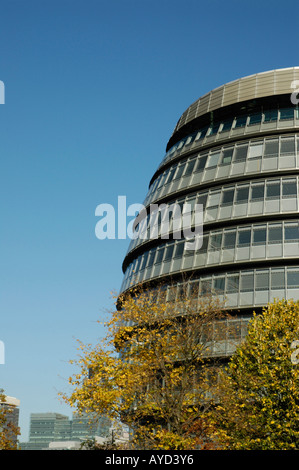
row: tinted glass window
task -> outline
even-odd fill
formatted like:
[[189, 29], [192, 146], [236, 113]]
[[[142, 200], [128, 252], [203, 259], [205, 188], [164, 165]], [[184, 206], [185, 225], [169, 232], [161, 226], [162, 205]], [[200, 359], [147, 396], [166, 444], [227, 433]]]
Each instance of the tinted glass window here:
[[266, 188], [266, 197], [276, 199], [280, 197], [280, 183], [279, 181], [277, 182], [268, 182]]
[[236, 128], [240, 127], [244, 127], [246, 123], [247, 119], [247, 116], [239, 116], [241, 117], [237, 117], [235, 126]]
[[253, 291], [254, 283], [254, 277], [253, 273], [243, 273], [241, 274], [240, 291], [242, 292], [249, 291]]
[[236, 237], [236, 231], [232, 231], [228, 232], [224, 232], [223, 239], [223, 248], [233, 248], [235, 247]]
[[295, 140], [294, 138], [288, 139], [281, 138], [281, 146], [280, 153], [282, 156], [287, 155], [295, 155]]
[[266, 240], [266, 227], [262, 227], [264, 228], [254, 228], [253, 233], [253, 243], [256, 244], [265, 244]]
[[274, 226], [269, 226], [268, 231], [268, 242], [271, 243], [282, 243], [282, 226], [280, 225], [272, 225]]
[[299, 229], [298, 224], [291, 224], [285, 226], [285, 241], [289, 241], [298, 242], [299, 240]]
[[293, 119], [294, 115], [294, 109], [292, 108], [285, 108], [280, 110], [280, 119], [282, 120], [289, 119]]
[[222, 196], [222, 200], [221, 204], [224, 205], [231, 205], [233, 201], [234, 197], [234, 188], [231, 189], [223, 191]]
[[295, 270], [289, 270], [287, 273], [287, 286], [291, 288], [298, 288], [299, 286], [299, 271]]
[[235, 152], [234, 161], [245, 161], [247, 156], [247, 151], [248, 147], [247, 145], [245, 146], [241, 146], [236, 148]]
[[239, 231], [238, 236], [238, 246], [240, 247], [244, 246], [248, 246], [250, 244], [251, 238], [251, 230], [249, 229], [247, 230], [245, 230]]
[[227, 276], [227, 280], [226, 291], [228, 293], [234, 293], [238, 292], [239, 288], [239, 275], [237, 274], [235, 275], [233, 275]]
[[264, 197], [264, 184], [259, 184], [257, 185], [252, 185], [251, 190], [251, 200], [255, 200], [262, 199], [263, 201]]
[[231, 149], [224, 149], [223, 151], [222, 162], [220, 162], [224, 165], [225, 164], [229, 164], [231, 162], [233, 153], [233, 148], [229, 148]]
[[279, 151], [278, 143], [278, 139], [274, 140], [268, 141], [265, 142], [265, 151], [264, 153], [265, 157], [269, 157], [271, 156], [278, 155], [278, 149]]
[[282, 191], [283, 197], [296, 197], [297, 195], [297, 185], [296, 180], [283, 180], [282, 185]]
[[197, 164], [195, 170], [196, 171], [204, 169], [206, 164], [208, 154], [207, 156], [207, 154], [202, 156], [197, 160]]
[[262, 114], [260, 113], [256, 113], [258, 114], [254, 114], [250, 116], [249, 124], [251, 125], [260, 123], [262, 119]]
[[271, 288], [274, 289], [281, 289], [285, 288], [285, 274], [284, 270], [272, 270], [271, 273]]
[[231, 129], [233, 121], [231, 120], [224, 122], [222, 127], [221, 132], [227, 131]]
[[241, 187], [237, 188], [236, 198], [236, 202], [238, 203], [242, 203], [246, 201], [248, 201], [249, 187], [250, 186], [243, 186], [245, 187]]
[[264, 113], [264, 122], [269, 122], [276, 121], [278, 116], [278, 110], [269, 110]]

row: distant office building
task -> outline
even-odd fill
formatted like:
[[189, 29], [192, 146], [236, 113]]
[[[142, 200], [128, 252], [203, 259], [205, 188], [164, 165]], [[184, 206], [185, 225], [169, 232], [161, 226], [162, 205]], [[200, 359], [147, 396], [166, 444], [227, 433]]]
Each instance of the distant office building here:
[[29, 442], [20, 444], [21, 450], [42, 450], [48, 447], [50, 442], [54, 441], [69, 440], [71, 432], [71, 425], [68, 417], [64, 415], [56, 413], [33, 413], [31, 416], [30, 423]]
[[31, 415], [30, 425], [29, 442], [21, 443], [20, 446], [21, 450], [45, 450], [49, 448], [62, 448], [66, 449], [73, 448], [77, 448], [83, 441], [95, 438], [96, 436], [105, 437], [109, 436], [109, 432], [111, 425], [110, 419], [103, 417], [92, 419], [90, 415], [86, 414], [80, 415], [74, 412], [71, 420], [67, 416], [56, 413], [37, 413]]

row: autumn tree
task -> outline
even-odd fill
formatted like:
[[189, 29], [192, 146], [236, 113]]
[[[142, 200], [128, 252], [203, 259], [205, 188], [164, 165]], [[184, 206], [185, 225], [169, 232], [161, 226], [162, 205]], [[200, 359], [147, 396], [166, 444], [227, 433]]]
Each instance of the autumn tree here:
[[[193, 449], [201, 440], [200, 431], [195, 434], [189, 433], [192, 425], [201, 421], [209, 406], [208, 393], [210, 393], [217, 365], [208, 352], [214, 340], [211, 325], [227, 317], [217, 297], [207, 296], [202, 298], [186, 284], [177, 294], [177, 286], [169, 287], [167, 296], [163, 287], [145, 290], [139, 287], [117, 299], [117, 306], [106, 325], [108, 334], [97, 346], [80, 344], [81, 354], [78, 360], [74, 361], [79, 371], [71, 377], [72, 393], [63, 395], [64, 400], [79, 411], [88, 411], [100, 415], [105, 414], [109, 417], [127, 424], [134, 430], [134, 444], [140, 448], [173, 449]], [[177, 296], [174, 300], [171, 296], [171, 288]]]
[[231, 359], [228, 367], [222, 378], [219, 394], [219, 400], [211, 414], [212, 422], [214, 429], [214, 437], [222, 448], [229, 449], [260, 450], [276, 450], [299, 449], [299, 365], [291, 358], [296, 355], [296, 350], [292, 349], [299, 337], [299, 302], [281, 300], [273, 303], [264, 308], [262, 314], [254, 315], [249, 327], [245, 341], [240, 345]]
[[0, 389], [0, 450], [17, 450], [17, 436], [21, 433], [18, 427], [14, 425], [11, 416], [13, 412], [13, 408], [7, 404], [6, 396], [3, 389]]

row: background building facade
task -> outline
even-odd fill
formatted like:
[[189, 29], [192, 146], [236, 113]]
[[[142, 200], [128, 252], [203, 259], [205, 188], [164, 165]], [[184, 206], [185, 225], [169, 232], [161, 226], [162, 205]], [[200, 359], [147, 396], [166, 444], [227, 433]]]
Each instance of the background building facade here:
[[78, 448], [82, 442], [91, 439], [98, 437], [105, 437], [109, 436], [111, 426], [111, 422], [106, 416], [102, 416], [92, 421], [90, 415], [80, 415], [74, 412], [71, 421], [67, 416], [57, 413], [32, 413], [30, 419], [30, 423], [29, 442], [20, 443], [21, 450], [44, 450], [48, 449], [51, 443], [51, 448], [69, 448], [71, 447]]
[[[166, 154], [150, 181], [149, 189], [144, 202], [148, 214], [143, 220], [143, 233], [149, 232], [150, 206], [154, 204], [179, 204], [183, 211], [187, 203], [190, 211], [197, 204], [203, 204], [203, 244], [198, 250], [188, 250], [184, 239], [176, 239], [171, 232], [168, 239], [163, 237], [160, 223], [158, 237], [137, 237], [131, 242], [123, 263], [124, 276], [121, 293], [141, 282], [154, 284], [161, 281], [168, 287], [168, 298], [174, 301], [182, 283], [187, 281], [191, 289], [195, 284], [199, 289], [199, 295], [214, 291], [225, 302], [226, 308], [235, 314], [234, 320], [239, 341], [246, 333], [246, 325], [253, 311], [260, 311], [263, 306], [276, 298], [299, 299], [299, 229], [298, 208], [299, 146], [299, 114], [295, 91], [299, 83], [299, 66], [266, 72], [239, 79], [211, 91], [194, 102], [181, 116], [167, 145]], [[215, 354], [229, 355], [232, 351], [230, 341], [225, 341], [220, 352], [215, 350]], [[175, 221], [173, 216], [170, 220], [170, 232]]]

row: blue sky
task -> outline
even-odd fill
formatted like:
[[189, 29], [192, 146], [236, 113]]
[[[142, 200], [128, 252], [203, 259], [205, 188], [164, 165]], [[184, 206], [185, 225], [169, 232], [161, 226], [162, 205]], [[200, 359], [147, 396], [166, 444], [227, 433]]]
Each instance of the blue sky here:
[[299, 10], [298, 1], [238, 1], [158, 0], [2, 0], [0, 8], [0, 78], [5, 84], [5, 104], [0, 106], [0, 154], [1, 168], [0, 203], [1, 219], [0, 242], [0, 308], [1, 316], [0, 339], [5, 345], [5, 364], [0, 364], [0, 384], [7, 394], [21, 399], [20, 420], [23, 441], [28, 438], [30, 413], [51, 411], [71, 415], [71, 410], [59, 401], [57, 393], [67, 389], [67, 379], [74, 369], [67, 363], [77, 355], [76, 338], [95, 344], [104, 334], [97, 321], [106, 317], [105, 310], [114, 307], [110, 292], [119, 289], [122, 281], [121, 264], [130, 240], [98, 240], [95, 235], [95, 208], [102, 203], [116, 205], [118, 196], [126, 195], [128, 204], [143, 202], [150, 178], [163, 157], [167, 142], [181, 113], [201, 95], [229, 81], [258, 72], [298, 65], [299, 40], [296, 26]]

